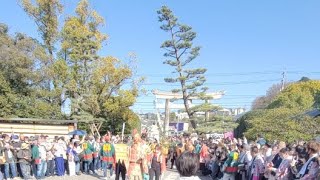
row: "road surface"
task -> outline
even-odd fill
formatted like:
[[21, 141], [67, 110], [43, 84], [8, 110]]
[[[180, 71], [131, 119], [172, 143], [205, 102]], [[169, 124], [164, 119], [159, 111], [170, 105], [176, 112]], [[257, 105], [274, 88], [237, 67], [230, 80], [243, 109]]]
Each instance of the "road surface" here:
[[[98, 175], [90, 175], [82, 174], [79, 176], [67, 176], [59, 177], [57, 176], [45, 178], [45, 180], [92, 180], [103, 179], [102, 176], [102, 172], [100, 171], [99, 170]], [[172, 169], [174, 170], [169, 169], [164, 175], [162, 179], [165, 180], [178, 180], [176, 179], [180, 176], [179, 175], [177, 171], [178, 170]], [[199, 176], [201, 180], [211, 180], [211, 178], [207, 176], [208, 177]], [[115, 177], [114, 177], [109, 180], [115, 180]]]

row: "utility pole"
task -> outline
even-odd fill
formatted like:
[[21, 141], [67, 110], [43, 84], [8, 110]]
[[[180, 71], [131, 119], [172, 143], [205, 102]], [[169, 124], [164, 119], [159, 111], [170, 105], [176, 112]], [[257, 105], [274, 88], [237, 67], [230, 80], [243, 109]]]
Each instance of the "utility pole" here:
[[282, 73], [281, 87], [280, 92], [284, 90], [285, 86], [285, 78], [286, 74], [284, 70]]

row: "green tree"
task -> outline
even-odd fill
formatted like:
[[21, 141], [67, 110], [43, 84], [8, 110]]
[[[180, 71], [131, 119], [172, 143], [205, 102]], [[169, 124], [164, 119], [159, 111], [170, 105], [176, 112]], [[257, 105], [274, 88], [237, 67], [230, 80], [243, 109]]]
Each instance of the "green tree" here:
[[[104, 57], [99, 56], [98, 53], [107, 38], [107, 35], [98, 30], [104, 24], [104, 20], [95, 10], [91, 9], [87, 0], [83, 0], [78, 3], [76, 10], [76, 15], [68, 18], [65, 22], [62, 32], [62, 49], [59, 56], [68, 66], [68, 71], [69, 77], [65, 86], [67, 95], [72, 101], [72, 109], [71, 118], [90, 120], [99, 120], [104, 122], [103, 127], [113, 131], [121, 131], [122, 123], [127, 122], [127, 129], [135, 128], [139, 127], [139, 118], [129, 108], [135, 102], [138, 95], [138, 81], [132, 78], [134, 69], [135, 68], [112, 56]], [[122, 89], [125, 83], [128, 84], [126, 89]], [[131, 86], [128, 85], [131, 82]]]
[[170, 38], [164, 42], [160, 47], [165, 50], [164, 57], [167, 59], [163, 62], [173, 67], [175, 72], [176, 77], [165, 78], [165, 82], [170, 83], [179, 83], [181, 86], [181, 88], [171, 90], [175, 93], [182, 93], [183, 100], [186, 111], [192, 124], [193, 128], [197, 128], [194, 119], [194, 113], [197, 112], [190, 107], [188, 102], [191, 97], [198, 96], [205, 98], [204, 94], [207, 89], [203, 85], [206, 80], [204, 74], [207, 70], [204, 68], [200, 68], [190, 69], [186, 67], [199, 55], [200, 47], [198, 46], [194, 46], [193, 42], [196, 37], [196, 33], [192, 31], [192, 27], [185, 25], [179, 23], [177, 18], [167, 6], [163, 6], [158, 12], [159, 21], [163, 24], [159, 27], [168, 34]]
[[311, 79], [307, 77], [303, 76], [305, 77], [303, 77], [298, 81], [303, 82], [310, 81]]
[[314, 119], [304, 115], [306, 110], [307, 110], [319, 107], [320, 81], [310, 80], [308, 81], [299, 81], [291, 84], [273, 98], [272, 102], [264, 108], [250, 111], [239, 119], [239, 125], [236, 130], [236, 135], [239, 136], [245, 135], [250, 139], [255, 140], [258, 134], [263, 134], [267, 140], [273, 141], [274, 140], [281, 140], [291, 142], [300, 139], [309, 140], [319, 135], [320, 127], [316, 124], [319, 123], [319, 118]]
[[[43, 41], [42, 45], [38, 43], [42, 49], [34, 53], [38, 56], [30, 58], [32, 62], [37, 63], [29, 66], [35, 69], [35, 84], [31, 87], [34, 92], [32, 95], [36, 100], [43, 100], [36, 103], [37, 107], [34, 113], [41, 116], [45, 116], [42, 110], [48, 107], [56, 107], [47, 113], [54, 111], [54, 115], [60, 113], [60, 109], [68, 97], [71, 101], [71, 116], [65, 118], [102, 121], [104, 122], [104, 127], [118, 130], [122, 126], [121, 122], [126, 122], [128, 128], [134, 128], [139, 127], [139, 118], [130, 109], [139, 93], [139, 80], [133, 78], [134, 67], [113, 57], [101, 57], [98, 53], [108, 36], [99, 30], [104, 24], [104, 20], [95, 10], [91, 8], [87, 0], [80, 0], [73, 16], [68, 16], [64, 23], [60, 32], [58, 17], [62, 10], [62, 6], [59, 0], [21, 0], [22, 7], [26, 12], [35, 22]], [[5, 33], [7, 30], [5, 26], [0, 26], [1, 33]], [[12, 106], [7, 106], [6, 111], [10, 110]], [[3, 99], [4, 105], [7, 99]], [[11, 90], [6, 87], [2, 89]], [[25, 97], [31, 98], [29, 94]], [[56, 51], [57, 47], [61, 48]], [[57, 43], [61, 43], [60, 47]], [[34, 82], [30, 80], [26, 82]]]
[[[266, 95], [257, 97], [253, 102], [252, 104], [252, 108], [253, 110], [258, 109], [263, 109], [267, 107], [277, 96], [281, 91], [282, 89], [282, 84], [280, 83], [272, 85], [268, 90], [267, 89]], [[284, 86], [285, 89], [287, 87], [291, 84], [289, 83], [285, 83]]]
[[97, 29], [103, 24], [103, 19], [98, 14], [98, 13], [90, 8], [87, 0], [83, 0], [78, 3], [76, 10], [76, 15], [68, 18], [65, 22], [62, 32], [62, 48], [60, 54], [60, 58], [64, 60], [69, 67], [69, 79], [66, 85], [67, 93], [68, 97], [72, 100], [72, 112], [71, 116], [73, 117], [88, 116], [85, 118], [91, 119], [97, 114], [99, 110], [93, 110], [94, 105], [88, 105], [88, 103], [92, 103], [94, 94], [90, 92], [92, 85], [91, 81], [94, 64], [99, 58], [97, 54], [101, 47], [101, 45], [106, 38], [106, 36]]
[[315, 119], [309, 117], [303, 116], [298, 119], [295, 117], [302, 113], [300, 111], [287, 108], [278, 108], [274, 109], [261, 110], [262, 112], [259, 116], [255, 116], [251, 119], [245, 119], [248, 124], [248, 128], [244, 135], [248, 138], [255, 140], [258, 134], [263, 134], [267, 140], [272, 141], [276, 140], [280, 140], [288, 142], [294, 142], [300, 139], [306, 140], [310, 140], [320, 134], [320, 128], [317, 124], [319, 123], [319, 118]]
[[205, 133], [221, 133], [233, 131], [238, 125], [238, 122], [234, 121], [232, 117], [233, 116], [220, 116], [216, 115], [212, 117], [210, 117], [210, 121], [207, 122], [203, 120], [199, 122], [199, 126], [197, 129], [197, 131]]
[[268, 106], [269, 109], [277, 108], [282, 107], [290, 108], [292, 109], [297, 108], [302, 110], [306, 110], [311, 108], [312, 107], [319, 107], [320, 99], [319, 101], [320, 87], [320, 81], [315, 80], [312, 80], [308, 81], [302, 81], [294, 83], [289, 86], [276, 97]]
[[64, 101], [61, 97], [63, 94], [63, 84], [62, 80], [65, 80], [64, 74], [63, 70], [66, 70], [65, 66], [61, 69], [57, 68], [62, 66], [61, 62], [56, 62], [55, 55], [55, 46], [58, 40], [59, 36], [59, 24], [58, 17], [62, 12], [63, 7], [59, 0], [38, 0], [34, 1], [30, 0], [20, 0], [20, 3], [24, 10], [35, 23], [37, 27], [42, 39], [42, 43], [41, 43], [45, 50], [38, 53], [41, 57], [41, 61], [37, 64], [37, 68], [41, 71], [41, 79], [42, 83], [38, 87], [38, 93], [54, 106], [57, 107], [62, 105]]
[[2, 117], [43, 118], [61, 118], [60, 108], [57, 104], [51, 103], [41, 89], [45, 81], [42, 76], [43, 69], [38, 66], [43, 60], [43, 55], [45, 50], [39, 42], [32, 38], [20, 33], [16, 33], [14, 37], [8, 34], [8, 28], [3, 24], [1, 25], [0, 42], [1, 43], [0, 50], [0, 70], [1, 68], [0, 79], [1, 83], [0, 90], [0, 116]]
[[51, 62], [53, 62], [54, 51], [55, 43], [57, 40], [59, 32], [58, 27], [59, 23], [58, 21], [58, 17], [62, 12], [63, 7], [60, 2], [59, 0], [36, 0], [34, 5], [31, 0], [21, 0], [22, 7], [23, 7], [25, 11], [34, 21], [38, 27], [38, 31], [40, 34], [44, 42], [44, 44], [49, 53]]

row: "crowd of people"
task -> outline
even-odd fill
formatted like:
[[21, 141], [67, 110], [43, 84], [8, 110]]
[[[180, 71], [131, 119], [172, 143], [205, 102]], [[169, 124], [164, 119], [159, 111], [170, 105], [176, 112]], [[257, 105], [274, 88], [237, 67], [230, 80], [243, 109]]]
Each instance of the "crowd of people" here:
[[[183, 137], [177, 140], [176, 138], [170, 140], [174, 143], [178, 141], [178, 145], [172, 145], [170, 152], [168, 156], [173, 166], [174, 160], [186, 152], [198, 154], [200, 166], [199, 164], [202, 175], [209, 176], [214, 180], [222, 179], [225, 180], [261, 180], [265, 179], [274, 180], [292, 180], [296, 179], [307, 180], [316, 180], [320, 179], [320, 171], [319, 167], [320, 159], [319, 157], [320, 143], [316, 141], [312, 141], [306, 142], [302, 141], [291, 144], [287, 144], [281, 141], [277, 142], [269, 143], [263, 138], [261, 137], [255, 142], [248, 142], [246, 138], [240, 139], [222, 139], [218, 141], [211, 138], [207, 139], [191, 138], [185, 138]], [[177, 166], [180, 162], [176, 162]], [[178, 166], [177, 168], [180, 173]]]
[[[97, 174], [98, 171], [110, 165], [114, 167], [115, 160], [107, 157], [115, 157], [115, 150], [110, 142], [110, 136], [99, 137], [89, 136], [84, 136], [81, 140], [77, 134], [67, 140], [65, 136], [56, 136], [52, 138], [45, 135], [35, 136], [14, 135], [2, 134], [0, 141], [0, 158], [1, 170], [0, 179], [16, 179], [19, 177], [25, 179], [44, 179], [45, 177], [56, 176], [63, 176], [68, 175], [72, 176], [79, 175], [82, 173], [89, 174]], [[112, 175], [112, 171], [108, 174]]]
[[[305, 142], [301, 141], [294, 144], [286, 144], [284, 141], [269, 143], [261, 137], [255, 142], [249, 142], [245, 139], [224, 139], [218, 140], [211, 138], [201, 138], [197, 136], [176, 136], [160, 140], [149, 138], [145, 135], [140, 136], [138, 132], [133, 131], [131, 138], [120, 141], [119, 137], [113, 136], [109, 133], [102, 137], [88, 136], [79, 137], [77, 134], [69, 138], [56, 136], [52, 138], [45, 135], [31, 136], [2, 134], [0, 141], [0, 160], [1, 168], [0, 179], [16, 179], [20, 177], [24, 179], [42, 179], [52, 176], [75, 176], [83, 174], [89, 174], [99, 177], [98, 172], [102, 172], [102, 178], [108, 179], [112, 177], [133, 180], [156, 180], [165, 179], [164, 175], [167, 169], [177, 169], [180, 175], [179, 179], [186, 180], [197, 180], [199, 173], [214, 180], [258, 180], [262, 179], [289, 180], [299, 179], [304, 180], [317, 180], [319, 176], [319, 157], [320, 143], [315, 141]], [[116, 157], [115, 143], [127, 144], [127, 159], [121, 159]]]

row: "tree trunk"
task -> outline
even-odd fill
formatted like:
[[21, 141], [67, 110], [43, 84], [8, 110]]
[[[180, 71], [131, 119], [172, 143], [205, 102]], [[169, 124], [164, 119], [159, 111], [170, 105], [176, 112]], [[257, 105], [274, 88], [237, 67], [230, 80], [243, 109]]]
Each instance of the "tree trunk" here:
[[[184, 90], [182, 91], [183, 95], [183, 98], [185, 109], [188, 115], [189, 119], [190, 122], [193, 129], [196, 129], [196, 124], [194, 119], [193, 114], [190, 110], [190, 108], [188, 102], [188, 95], [186, 91], [187, 90]], [[183, 82], [181, 82], [182, 88], [183, 89], [184, 89], [185, 85]]]

